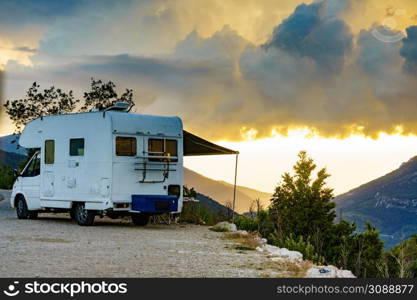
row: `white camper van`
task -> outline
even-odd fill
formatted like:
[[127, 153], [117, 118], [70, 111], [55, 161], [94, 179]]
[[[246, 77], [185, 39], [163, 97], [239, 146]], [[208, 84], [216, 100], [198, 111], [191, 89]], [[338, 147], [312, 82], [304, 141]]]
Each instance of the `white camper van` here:
[[236, 176], [238, 152], [214, 144], [183, 130], [181, 118], [128, 113], [127, 103], [119, 103], [105, 111], [47, 116], [38, 118], [28, 123], [19, 139], [19, 145], [25, 148], [36, 148], [37, 150], [15, 181], [10, 201], [11, 207], [16, 209], [18, 219], [33, 219], [43, 212], [67, 212], [81, 225], [92, 225], [96, 215], [107, 216], [115, 218], [125, 215], [130, 215], [135, 225], [146, 225], [152, 215], [181, 212], [183, 201], [183, 156], [236, 154], [234, 198], [236, 193]]
[[39, 212], [58, 212], [67, 211], [81, 225], [91, 225], [96, 215], [106, 215], [113, 217], [129, 214], [136, 225], [146, 225], [151, 215], [180, 212], [183, 200], [183, 128], [181, 118], [128, 113], [116, 106], [110, 110], [84, 113], [47, 116], [35, 119], [27, 124], [19, 140], [20, 147], [39, 149], [32, 157], [14, 183], [10, 206], [16, 208], [19, 219], [36, 218]]

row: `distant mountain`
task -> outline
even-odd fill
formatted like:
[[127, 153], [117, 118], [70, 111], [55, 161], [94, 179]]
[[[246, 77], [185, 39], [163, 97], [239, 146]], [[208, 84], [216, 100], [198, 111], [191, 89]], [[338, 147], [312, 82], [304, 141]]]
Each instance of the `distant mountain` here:
[[199, 200], [199, 203], [207, 208], [207, 209], [215, 214], [218, 214], [227, 215], [228, 211], [228, 208], [225, 206], [219, 203], [213, 199], [203, 194], [197, 192], [196, 199]]
[[362, 228], [366, 221], [370, 221], [381, 231], [381, 236], [384, 240], [387, 248], [391, 247], [408, 237], [417, 232], [417, 156], [412, 158], [407, 162], [402, 164], [398, 169], [335, 198], [337, 212], [339, 217], [352, 221]]
[[5, 136], [1, 136], [0, 139], [0, 150], [2, 150], [7, 152], [16, 153], [22, 155], [26, 155], [28, 151], [24, 148], [18, 146], [18, 135], [7, 135]]
[[7, 152], [0, 149], [0, 165], [4, 165], [8, 166], [12, 168], [17, 168], [19, 163], [26, 158], [26, 156], [16, 153], [11, 152]]
[[0, 136], [0, 165], [5, 165], [13, 168], [17, 168], [18, 164], [25, 158], [27, 152], [25, 148], [18, 147], [18, 141], [17, 143], [18, 135], [9, 135], [5, 136]]
[[[204, 176], [184, 167], [184, 184], [190, 188], [193, 187], [197, 191], [214, 199], [224, 206], [228, 201], [232, 201], [233, 197], [233, 185], [227, 183], [222, 181], [217, 181]], [[236, 206], [235, 210], [239, 213], [242, 213], [248, 211], [251, 203], [254, 199], [259, 198], [265, 206], [269, 205], [269, 201], [271, 197], [271, 194], [241, 186], [237, 186], [236, 199]]]

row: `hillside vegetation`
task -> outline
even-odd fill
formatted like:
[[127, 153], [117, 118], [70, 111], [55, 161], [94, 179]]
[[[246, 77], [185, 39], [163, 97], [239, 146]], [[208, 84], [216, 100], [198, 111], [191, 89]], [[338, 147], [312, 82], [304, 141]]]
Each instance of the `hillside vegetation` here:
[[404, 163], [396, 170], [377, 179], [363, 185], [345, 194], [339, 196], [335, 198], [337, 212], [339, 217], [356, 223], [362, 230], [367, 221], [371, 222], [379, 229], [386, 248], [390, 248], [417, 232], [417, 157], [413, 157], [408, 162]]
[[333, 265], [339, 268], [350, 270], [358, 277], [416, 277], [417, 260], [415, 238], [406, 241], [389, 251], [384, 251], [384, 244], [376, 227], [368, 221], [361, 231], [357, 231], [357, 227], [355, 223], [342, 220], [337, 221], [333, 199], [333, 190], [326, 185], [326, 180], [329, 176], [326, 170], [322, 169], [318, 171], [316, 177], [312, 176], [316, 166], [313, 161], [303, 150], [299, 155], [299, 159], [293, 168], [294, 174], [284, 173], [276, 188], [270, 206], [266, 209], [258, 206], [256, 213], [238, 217], [236, 224], [239, 229], [258, 232], [272, 244], [279, 247], [301, 252], [304, 258], [318, 264]]

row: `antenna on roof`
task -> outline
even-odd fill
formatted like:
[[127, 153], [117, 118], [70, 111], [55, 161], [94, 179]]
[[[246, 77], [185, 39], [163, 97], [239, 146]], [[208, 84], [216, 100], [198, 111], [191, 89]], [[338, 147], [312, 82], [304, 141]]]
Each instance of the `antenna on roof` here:
[[131, 106], [131, 104], [126, 102], [117, 102], [112, 106], [107, 108], [103, 111], [129, 111]]

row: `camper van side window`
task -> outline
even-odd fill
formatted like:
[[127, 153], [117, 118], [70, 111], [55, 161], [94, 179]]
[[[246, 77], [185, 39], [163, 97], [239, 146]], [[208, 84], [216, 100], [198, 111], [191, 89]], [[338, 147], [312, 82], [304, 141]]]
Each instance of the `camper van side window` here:
[[167, 161], [174, 162], [178, 161], [177, 158], [167, 158], [170, 157], [177, 157], [178, 153], [177, 152], [177, 140], [165, 139], [149, 139], [148, 142], [148, 152], [149, 156], [158, 156], [158, 158], [149, 158], [149, 161], [162, 162]]
[[45, 164], [54, 164], [54, 157], [55, 147], [54, 140], [46, 140], [45, 143], [45, 154], [44, 158]]
[[70, 156], [84, 156], [84, 139], [80, 138], [76, 138], [78, 139], [70, 139]]
[[148, 142], [148, 151], [151, 155], [156, 156], [162, 156], [164, 151], [164, 140], [162, 139], [149, 139]]
[[166, 155], [171, 156], [177, 157], [178, 156], [177, 149], [177, 140], [172, 140], [169, 139], [165, 140], [165, 151]]
[[137, 146], [137, 142], [135, 137], [123, 137], [117, 136], [116, 139], [116, 155], [119, 156], [136, 156], [137, 150], [136, 152]]

